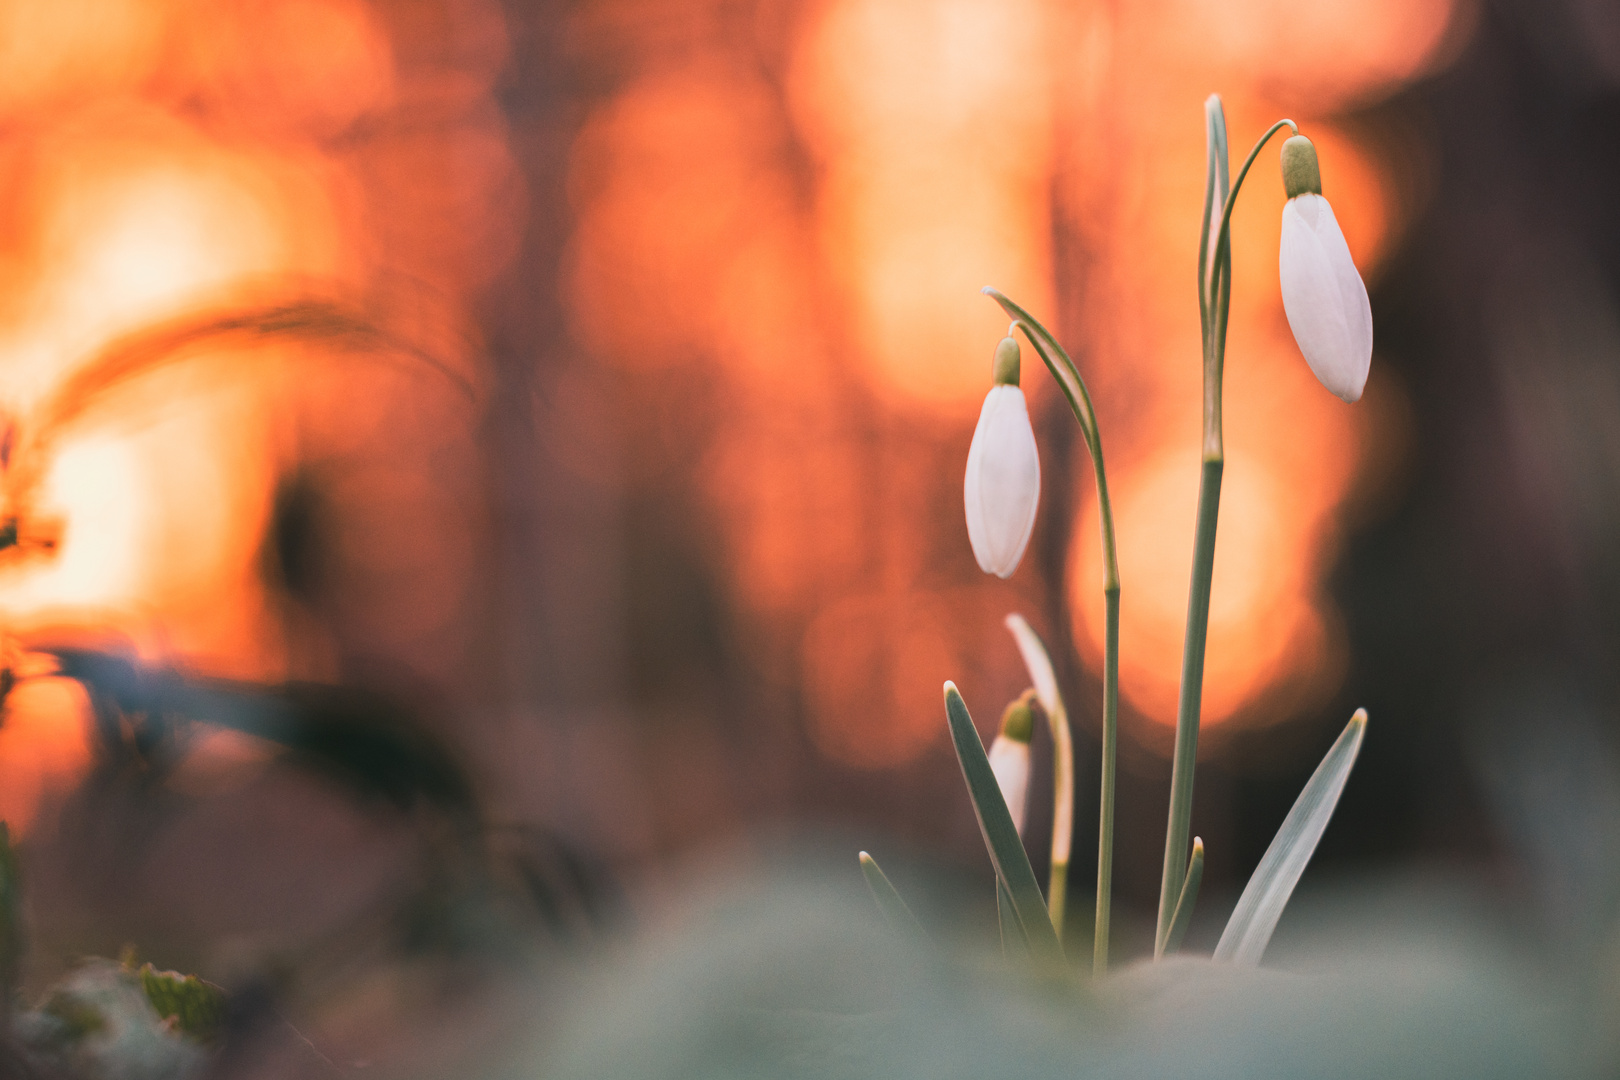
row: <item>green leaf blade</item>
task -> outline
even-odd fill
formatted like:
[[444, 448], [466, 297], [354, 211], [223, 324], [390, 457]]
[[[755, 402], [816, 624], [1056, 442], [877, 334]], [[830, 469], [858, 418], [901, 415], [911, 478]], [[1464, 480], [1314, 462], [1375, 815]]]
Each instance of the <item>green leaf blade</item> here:
[[864, 878], [877, 906], [891, 928], [905, 935], [923, 939], [926, 935], [920, 923], [871, 855], [861, 850], [859, 860]]
[[1060, 961], [1063, 953], [1031, 866], [988, 761], [985, 750], [965, 704], [953, 682], [944, 683], [947, 718], [959, 762], [985, 843], [1000, 881], [1004, 883], [1017, 920], [1029, 944], [1032, 956], [1041, 961]]
[[1313, 773], [1246, 886], [1214, 952], [1214, 959], [1246, 966], [1258, 966], [1283, 911], [1331, 819], [1363, 741], [1367, 720], [1366, 710], [1359, 709]]
[[1006, 885], [997, 877], [997, 909], [1003, 953], [1006, 958], [1027, 960], [1029, 955], [1028, 943], [1015, 915], [1011, 899], [1006, 890]]
[[1156, 958], [1177, 951], [1189, 925], [1199, 892], [1205, 860], [1204, 846], [1200, 838], [1194, 837], [1188, 871], [1184, 878], [1181, 893], [1167, 935], [1157, 951]]

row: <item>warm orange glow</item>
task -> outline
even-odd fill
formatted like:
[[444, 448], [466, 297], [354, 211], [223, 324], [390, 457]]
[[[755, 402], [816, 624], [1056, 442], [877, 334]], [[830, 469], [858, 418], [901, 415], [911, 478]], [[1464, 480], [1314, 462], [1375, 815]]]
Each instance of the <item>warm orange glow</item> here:
[[[820, 750], [836, 760], [863, 767], [892, 766], [910, 760], [938, 734], [929, 707], [940, 693], [909, 674], [918, 670], [952, 670], [956, 658], [946, 628], [951, 614], [931, 598], [879, 595], [846, 599], [824, 609], [807, 630], [804, 641], [805, 679], [810, 691], [810, 735]], [[883, 673], [876, 681], [872, 672]]]
[[0, 820], [4, 820], [15, 835], [25, 834], [33, 824], [43, 801], [51, 795], [63, 792], [82, 774], [91, 760], [88, 733], [76, 719], [83, 709], [82, 692], [76, 683], [58, 679], [48, 679], [23, 684], [14, 691], [14, 698], [8, 705], [6, 721], [0, 728]]
[[0, 109], [9, 110], [43, 105], [78, 96], [122, 91], [148, 75], [159, 60], [163, 35], [170, 13], [155, 0], [60, 0], [50, 3], [34, 3], [29, 0], [9, 0], [0, 6], [0, 69], [6, 73], [0, 81]]
[[396, 94], [396, 76], [390, 43], [364, 0], [252, 0], [243, 6], [249, 17], [231, 16], [206, 6], [189, 17], [199, 20], [193, 31], [191, 57], [237, 123], [262, 130], [337, 134], [368, 113], [391, 104]]
[[57, 607], [102, 603], [127, 604], [139, 584], [140, 552], [132, 541], [150, 527], [151, 499], [145, 476], [127, 440], [94, 435], [68, 444], [56, 456], [45, 482], [39, 509], [46, 516], [73, 521], [74, 528], [64, 537], [58, 557], [30, 571], [6, 593], [7, 614], [13, 621]]
[[[333, 626], [378, 656], [431, 680], [457, 670], [461, 657], [447, 646], [471, 585], [477, 514], [456, 482], [472, 474], [477, 345], [465, 327], [465, 303], [510, 261], [521, 234], [524, 196], [490, 92], [507, 47], [498, 10], [487, 4], [382, 7], [359, 0], [262, 0], [202, 7], [168, 0], [0, 4], [0, 115], [7, 127], [0, 181], [0, 409], [16, 426], [16, 454], [5, 474], [5, 513], [56, 545], [6, 551], [0, 564], [0, 619], [8, 636], [108, 634], [145, 658], [208, 674], [263, 679], [336, 677]], [[82, 701], [55, 682], [25, 684], [8, 704], [0, 735], [0, 816], [24, 826], [38, 797], [86, 760]], [[317, 466], [328, 515], [320, 543], [347, 590], [317, 615], [277, 592], [266, 535], [278, 487]], [[288, 318], [258, 324], [243, 314], [306, 305], [343, 312], [364, 334], [325, 333]]]
[[1165, 71], [1175, 71], [1174, 64], [1223, 69], [1257, 87], [1264, 86], [1271, 100], [1291, 102], [1293, 111], [1321, 115], [1344, 103], [1370, 96], [1426, 71], [1432, 66], [1451, 26], [1454, 4], [1449, 0], [1317, 0], [1308, 4], [1285, 0], [1248, 0], [1234, 4], [1216, 4], [1193, 0], [1162, 0], [1133, 7], [1119, 29], [1137, 39], [1133, 44], [1166, 60]]
[[[1226, 96], [1234, 169], [1263, 127], [1289, 113], [1318, 141], [1329, 195], [1369, 281], [1400, 224], [1375, 158], [1316, 117], [1385, 91], [1439, 61], [1453, 19], [1450, 0], [1303, 5], [1261, 0], [1215, 6], [1179, 0], [1127, 5], [898, 0], [821, 0], [784, 23], [761, 22], [787, 98], [715, 26], [694, 18], [678, 58], [648, 37], [649, 65], [592, 116], [572, 155], [578, 213], [569, 295], [580, 336], [605, 357], [638, 373], [690, 363], [713, 369], [730, 407], [702, 434], [702, 484], [723, 523], [724, 560], [743, 608], [773, 638], [797, 639], [809, 733], [829, 758], [864, 767], [902, 764], [938, 737], [937, 684], [964, 666], [973, 610], [996, 627], [1013, 597], [976, 576], [960, 522], [960, 471], [992, 348], [1006, 322], [976, 291], [993, 283], [1052, 321], [1076, 352], [1096, 396], [1116, 494], [1123, 579], [1122, 688], [1128, 705], [1153, 722], [1171, 722], [1177, 693], [1198, 468], [1200, 356], [1194, 269], [1204, 171], [1201, 101], [1212, 88]], [[1282, 199], [1274, 146], [1260, 159], [1236, 216], [1226, 404], [1227, 477], [1216, 563], [1204, 719], [1271, 722], [1332, 692], [1342, 675], [1342, 642], [1320, 587], [1368, 430], [1377, 429], [1316, 385], [1284, 324], [1276, 271]], [[1043, 451], [1047, 481], [1079, 487], [1065, 586], [1083, 660], [1099, 666], [1102, 605], [1090, 468]], [[890, 441], [872, 430], [903, 420], [962, 442], [924, 450], [925, 435]], [[605, 2], [583, 24], [598, 33], [636, 34]], [[1053, 389], [1028, 352], [1024, 377], [1038, 414]], [[1057, 281], [1054, 231], [1072, 269]], [[1031, 593], [1044, 587], [1037, 570], [1019, 569]], [[871, 708], [890, 714], [881, 732], [871, 729]], [[780, 665], [762, 643], [759, 664]]]
[[[1290, 111], [1317, 137], [1337, 213], [1369, 277], [1400, 228], [1376, 159], [1312, 115], [1328, 115], [1417, 75], [1444, 53], [1449, 1], [1112, 5], [1034, 0], [814, 0], [740, 34], [694, 15], [678, 49], [605, 0], [579, 7], [579, 48], [604, 35], [633, 58], [621, 83], [594, 106], [570, 152], [568, 196], [577, 215], [561, 286], [576, 340], [628, 378], [658, 380], [683, 367], [708, 375], [713, 401], [664, 400], [646, 470], [682, 469], [746, 632], [742, 646], [766, 683], [795, 692], [819, 752], [857, 768], [902, 765], [940, 738], [938, 685], [951, 676], [988, 718], [1023, 682], [999, 621], [1009, 608], [1051, 614], [1042, 594], [1062, 587], [1084, 662], [1096, 665], [1101, 607], [1087, 467], [1047, 453], [1048, 491], [1069, 482], [1081, 492], [1062, 581], [1042, 580], [1054, 561], [1046, 518], [1021, 576], [1006, 585], [976, 573], [960, 516], [961, 467], [1002, 317], [976, 290], [993, 283], [1052, 321], [1072, 344], [1096, 393], [1120, 508], [1125, 699], [1149, 720], [1168, 721], [1175, 697], [1197, 465], [1198, 339], [1192, 267], [1203, 172], [1199, 103], [1212, 87], [1226, 93], [1235, 157], [1272, 118]], [[0, 186], [0, 400], [29, 456], [8, 474], [7, 506], [61, 545], [0, 567], [0, 613], [10, 634], [44, 626], [114, 630], [142, 654], [206, 672], [253, 677], [337, 677], [344, 635], [431, 678], [456, 672], [455, 621], [478, 577], [479, 513], [459, 482], [479, 469], [472, 446], [482, 369], [465, 313], [518, 251], [528, 201], [493, 89], [509, 45], [498, 7], [289, 0], [198, 6], [171, 0], [0, 2]], [[1344, 657], [1320, 584], [1369, 430], [1312, 382], [1283, 325], [1275, 271], [1280, 196], [1269, 151], [1237, 217], [1227, 404], [1228, 472], [1212, 619], [1205, 718], [1269, 720], [1334, 688]], [[81, 702], [58, 686], [18, 698], [0, 732], [1, 810], [24, 822], [52, 771], [82, 760]], [[306, 468], [334, 510], [323, 541], [348, 590], [311, 612], [267, 578], [264, 536], [280, 486]], [[100, 387], [97, 365], [157, 333], [304, 301], [340, 307], [377, 331], [368, 344], [212, 331], [177, 348], [173, 364]], [[40, 431], [69, 388], [95, 384], [95, 400]], [[1027, 353], [1026, 380], [1038, 417], [1053, 400], [1048, 379]], [[7, 754], [25, 778], [6, 789]]]
[[968, 408], [984, 394], [988, 341], [1006, 321], [976, 293], [991, 282], [1041, 309], [1049, 308], [1051, 268], [1049, 210], [1051, 72], [1041, 61], [1047, 10], [1038, 0], [991, 4], [980, 0], [920, 3], [897, 0], [832, 0], [814, 15], [798, 46], [792, 71], [795, 115], [805, 140], [824, 168], [816, 211], [826, 263], [850, 319], [862, 365], [879, 393], [944, 411]]
[[[1082, 333], [1109, 453], [1120, 549], [1122, 695], [1147, 719], [1172, 725], [1179, 686], [1199, 461], [1201, 368], [1194, 279], [1203, 149], [1192, 107], [1219, 66], [1235, 171], [1255, 138], [1275, 119], [1292, 111], [1319, 147], [1327, 193], [1365, 277], [1374, 281], [1396, 224], [1374, 161], [1360, 148], [1271, 94], [1297, 78], [1304, 101], [1322, 108], [1411, 73], [1439, 42], [1449, 10], [1442, 4], [1404, 9], [1400, 18], [1360, 22], [1329, 4], [1322, 10], [1334, 33], [1311, 31], [1268, 53], [1255, 44], [1285, 27], [1268, 3], [1211, 11], [1197, 41], [1161, 32], [1133, 8], [1113, 24], [1099, 16], [1087, 29], [1093, 58], [1115, 75], [1112, 91], [1078, 103], [1077, 125], [1112, 132], [1105, 142], [1085, 142], [1109, 167], [1081, 158], [1070, 168], [1077, 192], [1069, 217], [1108, 271], [1088, 292]], [[1206, 663], [1203, 721], [1215, 726], [1236, 716], [1267, 723], [1320, 699], [1336, 689], [1345, 664], [1335, 622], [1318, 585], [1338, 526], [1336, 514], [1356, 475], [1364, 427], [1353, 410], [1329, 396], [1310, 375], [1288, 330], [1280, 302], [1277, 261], [1282, 204], [1274, 143], [1257, 161], [1233, 217], [1233, 284], [1225, 382], [1225, 471]], [[1072, 539], [1069, 588], [1078, 639], [1088, 663], [1100, 665], [1103, 615], [1095, 503], [1082, 476], [1083, 518]], [[1421, 40], [1387, 38], [1390, 28], [1413, 18], [1425, 28]], [[1356, 409], [1379, 409], [1376, 394]]]

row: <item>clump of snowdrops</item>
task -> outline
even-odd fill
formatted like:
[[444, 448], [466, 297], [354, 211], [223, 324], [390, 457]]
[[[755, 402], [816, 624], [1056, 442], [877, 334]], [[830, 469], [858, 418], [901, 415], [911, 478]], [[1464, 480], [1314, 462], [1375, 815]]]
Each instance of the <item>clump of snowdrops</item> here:
[[[1198, 274], [1203, 350], [1204, 399], [1201, 476], [1154, 957], [1177, 951], [1198, 897], [1205, 847], [1190, 831], [1211, 584], [1224, 460], [1221, 393], [1231, 281], [1230, 227], [1232, 207], [1261, 149], [1286, 126], [1293, 134], [1281, 144], [1281, 175], [1286, 193], [1279, 258], [1282, 299], [1291, 329], [1307, 364], [1326, 388], [1349, 404], [1358, 401], [1369, 373], [1372, 340], [1370, 301], [1323, 189], [1316, 148], [1292, 120], [1280, 120], [1263, 133], [1231, 181], [1224, 113], [1217, 95], [1206, 101], [1207, 167]], [[1063, 930], [1074, 804], [1073, 744], [1065, 706], [1046, 647], [1021, 615], [1006, 618], [1034, 686], [1008, 707], [988, 754], [954, 682], [944, 682], [947, 723], [996, 877], [1003, 947], [1047, 967], [1063, 964]], [[1118, 702], [1118, 634], [1121, 587], [1101, 434], [1087, 387], [1066, 351], [1040, 322], [1001, 292], [984, 289], [1014, 321], [993, 352], [992, 380], [969, 451], [964, 488], [967, 530], [981, 570], [1008, 578], [1018, 565], [1034, 528], [1040, 487], [1039, 455], [1022, 388], [1019, 333], [1025, 337], [1057, 381], [1080, 427], [1093, 466], [1100, 511], [1105, 613], [1100, 804], [1093, 973], [1108, 971]], [[1213, 954], [1216, 961], [1256, 966], [1337, 805], [1362, 743], [1368, 716], [1358, 709], [1305, 786], [1243, 892]], [[1050, 876], [1044, 897], [1022, 844], [1031, 761], [1032, 701], [1038, 701], [1050, 727], [1054, 754]], [[869, 853], [859, 857], [877, 904], [894, 924], [917, 931], [915, 918]]]

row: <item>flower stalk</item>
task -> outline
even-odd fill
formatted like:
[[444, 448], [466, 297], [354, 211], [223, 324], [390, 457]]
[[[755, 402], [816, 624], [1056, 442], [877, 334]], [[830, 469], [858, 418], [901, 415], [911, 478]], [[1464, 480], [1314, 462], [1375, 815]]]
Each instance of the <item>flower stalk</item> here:
[[1155, 944], [1156, 956], [1167, 947], [1185, 882], [1200, 718], [1211, 584], [1224, 460], [1222, 421], [1222, 386], [1230, 294], [1230, 219], [1238, 193], [1261, 148], [1283, 127], [1299, 131], [1293, 121], [1284, 119], [1271, 126], [1252, 147], [1234, 183], [1229, 183], [1226, 127], [1220, 97], [1212, 94], [1206, 102], [1207, 169], [1206, 190], [1199, 259], [1199, 293], [1203, 342], [1204, 395], [1202, 459], [1194, 551], [1177, 716], [1167, 830]]
[[[1118, 717], [1118, 657], [1120, 585], [1114, 523], [1100, 436], [1091, 399], [1074, 363], [1050, 332], [1018, 305], [991, 287], [983, 291], [998, 303], [1029, 340], [1060, 387], [1080, 427], [1093, 466], [1097, 493], [1104, 571], [1105, 626], [1103, 719], [1097, 885], [1093, 964], [1095, 976], [1107, 971], [1111, 912], [1111, 890]], [[1067, 841], [1072, 825], [1072, 748], [1066, 714], [1049, 716], [1054, 732], [1054, 745], [1065, 759], [1055, 770], [1059, 792], [1056, 818], [1063, 816], [1060, 781], [1069, 778], [1069, 821], [1054, 821], [1054, 840], [1049, 905], [1060, 935], [1069, 855]], [[1058, 849], [1060, 830], [1065, 842], [1061, 854]], [[1063, 739], [1057, 737], [1061, 723]]]

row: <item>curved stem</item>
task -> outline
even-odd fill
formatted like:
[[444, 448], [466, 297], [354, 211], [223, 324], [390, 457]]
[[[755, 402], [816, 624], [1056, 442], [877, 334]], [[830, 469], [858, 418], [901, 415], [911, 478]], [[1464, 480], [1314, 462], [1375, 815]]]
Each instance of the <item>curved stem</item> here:
[[[1115, 529], [1100, 436], [1090, 395], [1071, 358], [1049, 331], [1017, 304], [992, 288], [983, 291], [997, 301], [1029, 340], [1061, 388], [1082, 431], [1094, 467], [1104, 568], [1105, 630], [1103, 722], [1096, 914], [1093, 967], [1096, 974], [1106, 972], [1111, 911], [1111, 887], [1118, 714], [1118, 637], [1120, 586]], [[1059, 899], [1065, 894], [1071, 822], [1055, 822], [1049, 905], [1056, 920], [1061, 920]], [[1072, 752], [1066, 715], [1054, 721], [1054, 752], [1060, 750], [1055, 732], [1060, 721], [1063, 728], [1062, 767], [1054, 769], [1056, 787], [1066, 775], [1070, 786], [1068, 815], [1072, 821]], [[1060, 789], [1058, 814], [1062, 815]], [[1060, 833], [1064, 842], [1059, 852]]]
[[[1249, 152], [1229, 192], [1225, 190], [1227, 147], [1224, 113], [1219, 97], [1213, 94], [1206, 102], [1207, 173], [1204, 223], [1201, 228], [1199, 280], [1203, 335], [1204, 391], [1202, 466], [1172, 769], [1171, 788], [1156, 937], [1160, 951], [1169, 936], [1185, 882], [1200, 717], [1213, 563], [1224, 461], [1222, 402], [1225, 344], [1230, 297], [1230, 220], [1237, 196], [1260, 150], [1282, 127], [1299, 130], [1292, 120], [1283, 119], [1269, 127]], [[1214, 207], [1220, 207], [1220, 221], [1210, 244], [1210, 223]]]
[[[1299, 128], [1292, 120], [1285, 118], [1273, 124], [1254, 145], [1246, 158], [1228, 195], [1222, 199], [1220, 224], [1215, 236], [1209, 273], [1200, 265], [1201, 310], [1205, 312], [1205, 391], [1204, 454], [1206, 459], [1223, 454], [1221, 395], [1230, 288], [1230, 217], [1243, 183], [1259, 152], [1274, 134], [1286, 126], [1297, 134]], [[1219, 147], [1211, 146], [1212, 157], [1218, 155], [1221, 171], [1225, 170], [1226, 145], [1225, 140], [1224, 117], [1219, 117]], [[1220, 109], [1219, 98], [1212, 95], [1213, 109], [1218, 115]]]

